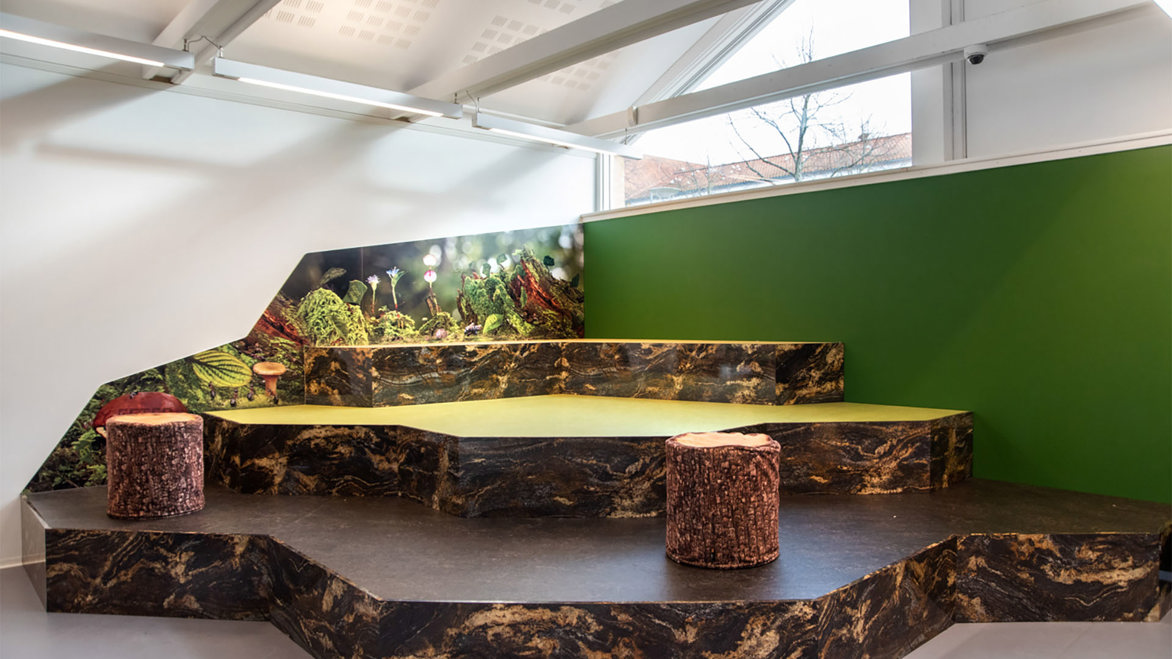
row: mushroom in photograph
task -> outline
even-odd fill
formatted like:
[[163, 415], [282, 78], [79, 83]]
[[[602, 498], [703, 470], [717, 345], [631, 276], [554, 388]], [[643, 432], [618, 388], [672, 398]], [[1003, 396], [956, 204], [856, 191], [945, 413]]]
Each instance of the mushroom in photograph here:
[[279, 379], [287, 370], [285, 365], [275, 362], [258, 362], [253, 367], [253, 371], [262, 378], [265, 384], [265, 390], [267, 395], [277, 402], [277, 383]]

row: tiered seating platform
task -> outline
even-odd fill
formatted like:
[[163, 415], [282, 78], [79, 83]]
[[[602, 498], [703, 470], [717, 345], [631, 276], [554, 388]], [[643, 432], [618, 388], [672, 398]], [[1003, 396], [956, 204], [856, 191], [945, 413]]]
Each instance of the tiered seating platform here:
[[663, 441], [681, 432], [719, 430], [767, 433], [783, 446], [782, 489], [784, 493], [882, 493], [931, 490], [961, 480], [971, 473], [972, 415], [955, 411], [844, 403], [769, 405], [558, 395], [385, 407], [292, 406], [216, 412], [207, 416], [209, 475], [240, 493], [359, 495], [402, 495], [457, 515], [649, 516], [662, 513], [664, 502]]
[[972, 479], [941, 491], [875, 496], [833, 495], [784, 497], [781, 506], [780, 560], [763, 567], [718, 572], [675, 564], [665, 557], [663, 518], [459, 518], [401, 498], [244, 495], [213, 486], [205, 511], [183, 517], [129, 522], [106, 518], [104, 487], [32, 494], [24, 502], [26, 553], [34, 579], [52, 611], [270, 620], [317, 657], [521, 656], [526, 657], [639, 656], [835, 657], [848, 656], [901, 656], [957, 621], [1155, 620], [1169, 609], [1169, 584], [1157, 580], [1162, 551], [1167, 562], [1170, 510], [1164, 505]]
[[[269, 620], [317, 657], [678, 657], [814, 657], [901, 656], [957, 621], [1156, 620], [1169, 610], [1172, 594], [1160, 575], [1172, 561], [1172, 506], [972, 479], [973, 419], [971, 412], [843, 403], [843, 345], [835, 343], [534, 341], [305, 348], [305, 400], [278, 407], [204, 413], [207, 508], [191, 515], [131, 522], [107, 518], [104, 486], [25, 494], [22, 506], [26, 569], [51, 611]], [[780, 559], [752, 569], [720, 571], [678, 565], [664, 556], [664, 440], [680, 432], [720, 430], [767, 433], [782, 445]]]

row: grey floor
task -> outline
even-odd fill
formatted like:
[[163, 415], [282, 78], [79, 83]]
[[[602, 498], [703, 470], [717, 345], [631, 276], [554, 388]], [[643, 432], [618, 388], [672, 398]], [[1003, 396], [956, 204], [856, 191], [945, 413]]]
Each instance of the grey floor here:
[[1020, 623], [980, 623], [956, 624], [907, 656], [911, 659], [1043, 659], [1172, 659], [1172, 614], [1168, 614], [1159, 623], [1083, 622]]
[[74, 657], [90, 659], [232, 659], [236, 658], [263, 659], [305, 658], [310, 656], [268, 622], [246, 622], [123, 616], [46, 613], [22, 568], [0, 569], [0, 659], [56, 659]]
[[[22, 568], [0, 569], [0, 659], [52, 659], [83, 656], [89, 659], [128, 659], [165, 657], [169, 659], [298, 658], [309, 656], [269, 623], [45, 613]], [[1033, 658], [1061, 657], [1065, 659], [1169, 659], [1172, 655], [1172, 614], [1157, 623], [1016, 623], [955, 625], [911, 654], [908, 659]]]

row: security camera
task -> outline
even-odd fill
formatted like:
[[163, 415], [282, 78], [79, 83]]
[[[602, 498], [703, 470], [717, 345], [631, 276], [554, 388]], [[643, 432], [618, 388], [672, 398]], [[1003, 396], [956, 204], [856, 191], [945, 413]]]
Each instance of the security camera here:
[[963, 52], [964, 57], [967, 62], [973, 65], [979, 65], [984, 61], [988, 52], [988, 46], [984, 44], [975, 44], [965, 48]]

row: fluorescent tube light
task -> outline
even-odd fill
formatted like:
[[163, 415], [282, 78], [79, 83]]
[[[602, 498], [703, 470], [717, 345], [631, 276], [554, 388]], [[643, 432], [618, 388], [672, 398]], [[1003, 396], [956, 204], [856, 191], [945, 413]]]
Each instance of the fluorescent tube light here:
[[1172, 0], [1155, 0], [1155, 2], [1164, 12], [1166, 14], [1170, 17], [1172, 17]]
[[151, 66], [190, 70], [194, 69], [194, 55], [188, 52], [88, 32], [6, 13], [0, 13], [0, 37], [4, 37], [57, 48]]
[[240, 62], [217, 57], [213, 61], [213, 75], [261, 86], [389, 109], [408, 113], [439, 117], [459, 118], [463, 115], [462, 107], [457, 104], [441, 102], [394, 91]]
[[473, 116], [472, 126], [499, 134], [564, 147], [622, 156], [635, 159], [641, 159], [642, 155], [639, 151], [627, 145], [607, 140], [595, 138], [567, 131], [476, 112]]

